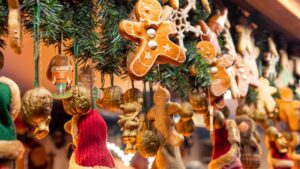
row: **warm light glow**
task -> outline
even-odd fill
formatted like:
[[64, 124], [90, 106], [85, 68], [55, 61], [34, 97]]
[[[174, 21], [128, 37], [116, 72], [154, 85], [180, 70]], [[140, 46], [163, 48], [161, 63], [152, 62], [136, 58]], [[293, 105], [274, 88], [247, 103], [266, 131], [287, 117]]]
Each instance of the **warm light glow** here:
[[[121, 159], [125, 166], [130, 166], [130, 163], [132, 159], [134, 156], [134, 154], [130, 154], [126, 155], [122, 149], [115, 144], [113, 143], [107, 142], [107, 148], [115, 154]], [[148, 169], [150, 169], [155, 158], [154, 157], [150, 157], [149, 159], [148, 157]]]

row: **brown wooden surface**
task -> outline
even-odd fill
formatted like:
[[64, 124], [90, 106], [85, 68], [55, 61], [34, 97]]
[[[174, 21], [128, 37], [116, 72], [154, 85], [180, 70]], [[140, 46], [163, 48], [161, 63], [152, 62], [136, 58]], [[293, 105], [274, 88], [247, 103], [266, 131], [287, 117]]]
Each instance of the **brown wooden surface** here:
[[266, 17], [269, 21], [266, 20], [266, 24], [268, 21], [276, 31], [277, 30], [281, 32], [285, 32], [289, 39], [295, 41], [299, 41], [300, 39], [300, 32], [299, 34], [300, 26], [300, 4], [299, 0], [231, 0], [231, 2], [233, 2], [239, 5], [243, 8], [249, 11], [250, 13], [255, 12], [259, 12]]

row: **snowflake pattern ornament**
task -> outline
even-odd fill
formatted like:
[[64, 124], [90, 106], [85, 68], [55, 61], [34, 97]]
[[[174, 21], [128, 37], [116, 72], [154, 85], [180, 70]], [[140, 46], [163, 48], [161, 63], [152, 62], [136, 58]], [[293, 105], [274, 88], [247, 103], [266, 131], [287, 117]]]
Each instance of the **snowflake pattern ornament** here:
[[192, 26], [188, 20], [189, 15], [187, 14], [192, 10], [196, 10], [196, 0], [187, 0], [187, 5], [183, 8], [173, 9], [168, 6], [164, 6], [162, 18], [164, 20], [169, 20], [175, 23], [176, 23], [176, 27], [177, 31], [176, 39], [178, 40], [180, 47], [186, 50], [184, 46], [183, 39], [184, 41], [185, 35], [183, 34], [190, 32], [194, 33], [195, 36], [198, 37], [202, 34], [201, 30], [199, 26], [196, 27]]

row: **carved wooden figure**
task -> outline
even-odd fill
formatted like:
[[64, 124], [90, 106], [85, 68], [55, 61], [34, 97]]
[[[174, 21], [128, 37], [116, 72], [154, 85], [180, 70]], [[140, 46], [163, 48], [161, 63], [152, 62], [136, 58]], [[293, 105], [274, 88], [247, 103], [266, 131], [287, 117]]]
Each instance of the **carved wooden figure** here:
[[8, 4], [9, 11], [8, 18], [8, 26], [10, 42], [10, 46], [14, 49], [16, 53], [20, 54], [22, 51], [22, 26], [21, 21], [20, 8], [19, 1], [17, 0], [7, 0]]

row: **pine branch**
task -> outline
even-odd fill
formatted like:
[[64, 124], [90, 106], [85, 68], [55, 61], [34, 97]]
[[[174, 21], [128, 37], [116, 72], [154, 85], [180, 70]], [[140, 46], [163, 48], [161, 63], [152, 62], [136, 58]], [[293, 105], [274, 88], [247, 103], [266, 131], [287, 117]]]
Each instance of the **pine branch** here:
[[3, 36], [7, 36], [8, 32], [7, 26], [8, 22], [8, 15], [7, 0], [0, 0], [0, 44], [0, 48], [3, 48], [4, 49], [6, 45], [6, 41], [5, 43], [4, 39], [1, 39]]

